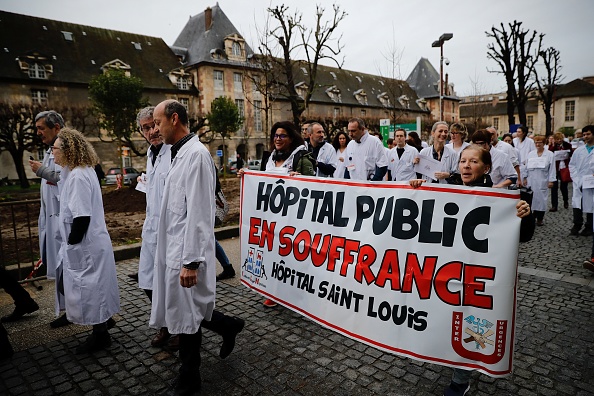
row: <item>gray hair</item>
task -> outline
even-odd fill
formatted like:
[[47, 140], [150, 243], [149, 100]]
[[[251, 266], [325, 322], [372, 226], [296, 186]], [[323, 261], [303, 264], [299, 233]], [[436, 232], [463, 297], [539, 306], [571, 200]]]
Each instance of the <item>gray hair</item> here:
[[142, 109], [138, 112], [136, 120], [139, 127], [141, 126], [140, 123], [141, 120], [149, 118], [153, 118], [154, 111], [155, 107], [153, 106], [149, 106]]
[[437, 121], [439, 122], [435, 122], [432, 127], [431, 133], [435, 132], [435, 131], [439, 125], [445, 125], [449, 130], [449, 126], [447, 122], [443, 121]]
[[40, 121], [38, 120], [43, 119], [48, 128], [55, 128], [56, 124], [60, 126], [60, 128], [65, 128], [65, 123], [63, 118], [60, 114], [53, 110], [44, 111], [37, 114], [35, 118], [35, 122]]

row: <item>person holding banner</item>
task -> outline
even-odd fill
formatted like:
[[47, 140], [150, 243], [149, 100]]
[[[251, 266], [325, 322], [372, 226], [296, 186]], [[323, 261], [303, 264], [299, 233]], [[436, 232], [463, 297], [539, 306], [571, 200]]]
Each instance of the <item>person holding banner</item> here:
[[[271, 129], [270, 140], [270, 147], [274, 149], [266, 161], [264, 157], [262, 161], [261, 169], [267, 172], [294, 175], [314, 176], [313, 160], [306, 148], [302, 137], [297, 131], [292, 123], [287, 121], [282, 121], [274, 124]], [[278, 305], [273, 299], [266, 299], [263, 303], [263, 305], [270, 308]], [[238, 177], [242, 177], [244, 173], [244, 168], [238, 171]]]
[[554, 163], [554, 154], [548, 150], [544, 150], [545, 136], [535, 136], [534, 139], [536, 150], [529, 153], [527, 158], [526, 165], [527, 172], [526, 177], [526, 185], [532, 188], [533, 193], [532, 209], [536, 219], [536, 225], [542, 226], [545, 212], [547, 207], [548, 197], [548, 190], [553, 187], [553, 183], [556, 179]]
[[568, 168], [569, 163], [572, 153], [572, 145], [564, 140], [564, 134], [560, 132], [557, 132], [553, 135], [554, 139], [554, 144], [549, 146], [548, 150], [554, 153], [555, 157], [556, 179], [551, 190], [551, 207], [550, 212], [556, 212], [558, 209], [558, 189], [560, 188], [563, 199], [565, 209], [568, 209], [568, 186], [569, 182], [562, 179], [560, 174], [561, 170]]
[[418, 154], [418, 151], [413, 147], [406, 144], [406, 131], [401, 128], [395, 131], [395, 139], [396, 145], [388, 152], [388, 162], [389, 180], [396, 181], [407, 181], [416, 178], [416, 173], [414, 170], [414, 160]]
[[[452, 177], [445, 179], [448, 184], [464, 185], [470, 187], [490, 187], [494, 186], [488, 173], [492, 165], [490, 152], [475, 144], [473, 144], [462, 150], [458, 166], [459, 173], [454, 174]], [[450, 385], [444, 391], [444, 396], [461, 396], [467, 393], [470, 388], [470, 379], [473, 371], [455, 368]], [[530, 207], [526, 201], [520, 200], [516, 206], [518, 217], [522, 218], [521, 229], [520, 235], [525, 232], [532, 234], [534, 230], [534, 224]], [[420, 187], [426, 180], [420, 179], [414, 179], [408, 183], [414, 188]]]
[[[457, 170], [456, 166], [458, 155], [452, 148], [446, 146], [445, 143], [448, 136], [448, 124], [443, 121], [438, 121], [433, 125], [431, 134], [432, 138], [432, 145], [420, 151], [420, 156], [428, 157], [440, 162], [440, 171], [435, 172], [431, 178], [433, 183], [446, 183], [446, 179], [452, 176]], [[418, 156], [415, 160], [415, 164], [419, 163], [420, 159]], [[430, 177], [428, 176], [423, 176], [424, 180]]]

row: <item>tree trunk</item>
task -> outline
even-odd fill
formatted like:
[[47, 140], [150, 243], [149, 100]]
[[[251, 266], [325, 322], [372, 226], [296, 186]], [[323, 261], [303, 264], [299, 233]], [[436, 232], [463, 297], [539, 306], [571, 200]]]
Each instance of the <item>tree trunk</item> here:
[[30, 187], [30, 184], [27, 178], [25, 170], [23, 163], [23, 151], [19, 150], [15, 152], [11, 151], [10, 154], [13, 159], [21, 188], [26, 189]]
[[515, 119], [514, 115], [515, 111], [515, 107], [513, 99], [513, 97], [509, 91], [508, 90], [507, 97], [507, 106], [508, 124], [511, 129], [511, 126], [515, 124]]
[[551, 107], [549, 104], [545, 104], [546, 108], [544, 110], [545, 115], [546, 131], [546, 136], [548, 136], [552, 134], [552, 122]]

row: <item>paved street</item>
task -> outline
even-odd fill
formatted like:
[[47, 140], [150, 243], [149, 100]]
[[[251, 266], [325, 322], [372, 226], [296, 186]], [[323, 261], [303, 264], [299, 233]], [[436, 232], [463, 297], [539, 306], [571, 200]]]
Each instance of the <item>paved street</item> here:
[[[261, 304], [263, 298], [244, 287], [236, 279], [217, 285], [217, 306], [220, 311], [246, 319], [246, 327], [239, 337], [234, 352], [224, 361], [218, 357], [221, 339], [212, 333], [204, 332], [202, 373], [203, 395], [439, 395], [450, 380], [452, 369], [395, 356], [346, 338], [318, 325], [283, 307], [268, 309]], [[582, 268], [582, 261], [590, 255], [592, 237], [570, 237], [571, 210], [560, 209], [558, 213], [546, 213], [544, 227], [538, 227], [532, 242], [521, 244], [514, 374], [507, 379], [494, 379], [478, 373], [474, 375], [470, 395], [594, 395], [594, 274]], [[176, 374], [178, 366], [177, 356], [166, 350], [148, 347], [154, 331], [147, 328], [149, 310], [148, 299], [126, 275], [136, 270], [138, 259], [118, 262], [117, 270], [120, 287], [122, 311], [112, 332], [113, 344], [108, 350], [92, 355], [74, 355], [74, 347], [88, 335], [89, 327], [71, 326], [67, 329], [53, 330], [47, 326], [53, 315], [52, 283], [44, 280], [42, 292], [27, 287], [42, 308], [26, 320], [6, 326], [17, 351], [12, 359], [0, 362], [0, 395], [139, 395], [162, 394]], [[239, 271], [239, 239], [223, 240], [223, 246]], [[0, 295], [0, 316], [9, 313], [13, 308], [3, 291]]]

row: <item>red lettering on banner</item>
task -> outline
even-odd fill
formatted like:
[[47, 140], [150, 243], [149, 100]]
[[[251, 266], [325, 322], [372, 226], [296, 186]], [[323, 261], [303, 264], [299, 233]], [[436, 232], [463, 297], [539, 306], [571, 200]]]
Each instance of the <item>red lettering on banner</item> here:
[[284, 226], [279, 233], [279, 255], [284, 257], [291, 254], [292, 248], [292, 240], [288, 237], [294, 235], [296, 228], [292, 226]]
[[271, 222], [269, 227], [268, 220], [264, 220], [262, 224], [262, 235], [261, 235], [259, 247], [264, 248], [267, 243], [268, 245], [268, 251], [272, 251], [273, 247], [274, 235], [274, 230], [277, 222]]
[[376, 285], [383, 288], [385, 285], [386, 281], [390, 281], [392, 290], [400, 290], [400, 273], [398, 257], [398, 251], [390, 249], [385, 251], [381, 266], [375, 281]]
[[408, 253], [407, 255], [405, 272], [402, 284], [402, 292], [407, 293], [412, 293], [413, 283], [415, 284], [420, 298], [423, 299], [429, 299], [431, 294], [431, 286], [437, 262], [437, 257], [425, 257], [423, 263], [423, 267], [421, 270], [417, 255], [413, 253]]
[[251, 217], [250, 220], [250, 226], [248, 236], [248, 243], [254, 245], [259, 245], [259, 240], [260, 240], [258, 231], [260, 227], [261, 222], [260, 218]]
[[464, 293], [463, 304], [467, 306], [472, 306], [490, 309], [493, 309], [493, 300], [492, 296], [486, 295], [477, 295], [477, 292], [484, 292], [485, 288], [485, 283], [477, 279], [482, 279], [493, 280], [495, 276], [495, 268], [489, 267], [466, 264], [464, 267]]
[[458, 306], [461, 302], [460, 292], [450, 292], [448, 288], [448, 283], [452, 280], [462, 281], [462, 270], [463, 264], [460, 262], [450, 262], [440, 268], [435, 275], [434, 284], [434, 289], [441, 300], [450, 305]]
[[344, 250], [343, 259], [340, 272], [340, 275], [346, 277], [348, 268], [348, 266], [355, 263], [355, 255], [352, 253], [356, 253], [359, 251], [360, 243], [359, 241], [351, 240], [345, 240], [345, 246]]
[[[327, 255], [329, 246], [332, 236], [330, 235], [325, 235], [322, 239], [322, 234], [316, 234], [314, 236], [311, 248], [311, 254], [312, 264], [317, 267], [323, 265], [326, 260]], [[320, 240], [322, 242], [320, 245]]]
[[[309, 255], [310, 251], [311, 241], [311, 235], [308, 230], [303, 230], [298, 233], [294, 240], [293, 247], [294, 245], [293, 251], [294, 251], [293, 255], [297, 261], [305, 261]], [[303, 246], [303, 250], [300, 252], [300, 245]]]
[[327, 270], [331, 272], [335, 270], [336, 261], [340, 258], [341, 255], [339, 249], [344, 249], [346, 239], [343, 237], [339, 237], [333, 236], [328, 253], [328, 259]]

